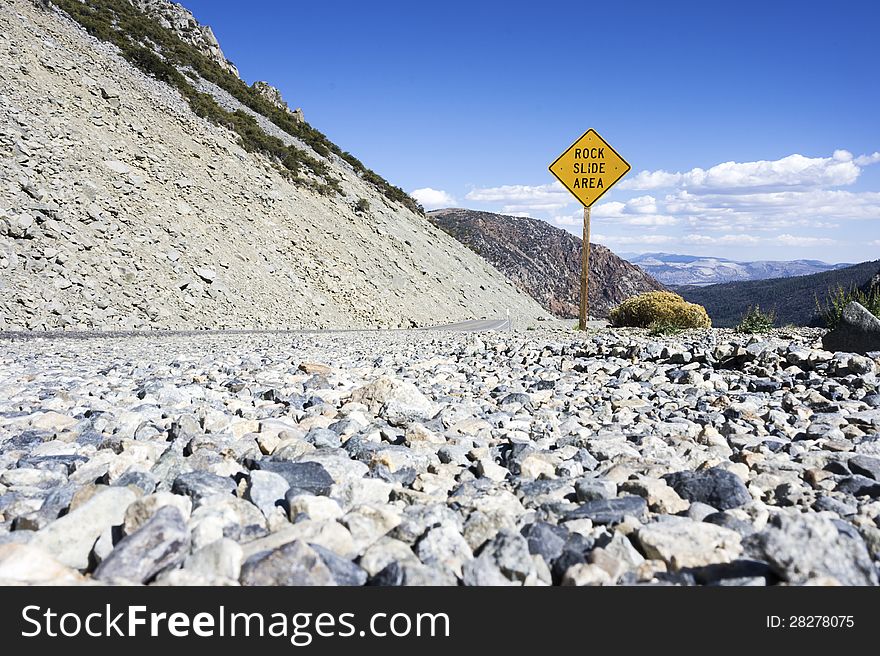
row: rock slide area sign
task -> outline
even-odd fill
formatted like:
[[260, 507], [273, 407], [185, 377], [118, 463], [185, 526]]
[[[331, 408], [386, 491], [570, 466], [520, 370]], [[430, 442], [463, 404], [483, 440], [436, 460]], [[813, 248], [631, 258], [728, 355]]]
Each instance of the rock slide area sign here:
[[606, 191], [629, 171], [631, 167], [592, 127], [576, 141], [550, 165], [549, 170], [585, 207], [589, 207], [599, 199]]
[[606, 191], [629, 171], [631, 167], [592, 127], [578, 139], [550, 165], [549, 170], [584, 206], [583, 240], [579, 319], [578, 328], [585, 331], [589, 322], [589, 306], [588, 283], [590, 241], [590, 219], [591, 207]]

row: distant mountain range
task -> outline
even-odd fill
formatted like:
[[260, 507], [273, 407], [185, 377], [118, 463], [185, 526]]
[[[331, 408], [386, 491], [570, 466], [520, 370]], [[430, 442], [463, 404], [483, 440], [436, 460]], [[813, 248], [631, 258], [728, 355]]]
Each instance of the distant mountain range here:
[[815, 260], [769, 261], [742, 262], [716, 257], [708, 257], [663, 253], [645, 253], [641, 254], [628, 253], [620, 255], [645, 270], [662, 283], [668, 285], [705, 285], [736, 281], [747, 281], [808, 275], [847, 267], [852, 265], [847, 263], [831, 264]]
[[732, 327], [736, 325], [750, 306], [758, 305], [763, 310], [774, 310], [777, 315], [777, 325], [793, 324], [798, 325], [822, 325], [817, 309], [816, 300], [824, 303], [830, 291], [840, 287], [847, 289], [854, 287], [865, 289], [880, 284], [880, 259], [811, 275], [727, 283], [704, 286], [688, 285], [671, 287], [689, 301], [704, 305], [716, 327]]
[[[427, 213], [428, 220], [484, 258], [517, 286], [538, 301], [546, 309], [561, 318], [573, 318], [578, 316], [582, 249], [582, 239], [541, 220], [463, 209], [442, 209]], [[638, 267], [622, 259], [602, 245], [592, 243], [590, 253], [589, 299], [591, 316], [605, 318], [611, 310], [628, 297], [647, 291], [665, 289], [661, 284]]]

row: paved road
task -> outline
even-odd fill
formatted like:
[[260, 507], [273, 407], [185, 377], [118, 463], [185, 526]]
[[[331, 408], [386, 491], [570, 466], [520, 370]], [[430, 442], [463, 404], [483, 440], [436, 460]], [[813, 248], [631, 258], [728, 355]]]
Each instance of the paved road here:
[[[0, 340], [19, 340], [71, 338], [79, 339], [100, 338], [118, 338], [205, 335], [238, 334], [303, 334], [326, 333], [367, 332], [393, 332], [413, 329], [330, 329], [326, 330], [312, 329], [283, 330], [279, 329], [228, 329], [226, 330], [148, 330], [126, 331], [64, 331], [60, 330], [46, 331], [0, 331]], [[509, 319], [481, 319], [457, 323], [419, 328], [414, 330], [464, 332], [505, 331], [510, 329]], [[557, 319], [545, 322], [544, 327], [572, 326], [577, 322]], [[588, 328], [599, 329], [607, 325], [606, 321], [589, 321]]]
[[[146, 330], [124, 331], [65, 331], [61, 330], [45, 331], [0, 331], [0, 339], [19, 340], [72, 338], [76, 339], [150, 337], [237, 334], [304, 334], [360, 332], [398, 332], [412, 329], [296, 329], [292, 330], [272, 329], [227, 329], [225, 330]], [[414, 330], [429, 330], [463, 332], [473, 332], [508, 329], [508, 319], [498, 320], [474, 320], [458, 323], [419, 328]]]
[[472, 320], [459, 323], [428, 327], [421, 330], [437, 330], [459, 332], [475, 332], [495, 330], [507, 330], [510, 322], [506, 319], [498, 320]]

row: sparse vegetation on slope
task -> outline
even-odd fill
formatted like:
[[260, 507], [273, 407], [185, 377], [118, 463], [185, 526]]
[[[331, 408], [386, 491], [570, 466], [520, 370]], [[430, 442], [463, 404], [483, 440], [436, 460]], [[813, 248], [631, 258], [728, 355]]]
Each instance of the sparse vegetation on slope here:
[[816, 298], [822, 308], [827, 304], [826, 296], [839, 287], [864, 289], [880, 269], [880, 259], [835, 270], [804, 276], [718, 284], [701, 287], [693, 286], [677, 286], [672, 288], [689, 301], [703, 305], [712, 317], [714, 325], [721, 327], [735, 327], [749, 307], [757, 304], [766, 311], [775, 311], [777, 322], [781, 325], [789, 323], [800, 326], [825, 326], [817, 307]]
[[765, 333], [769, 331], [774, 327], [775, 321], [775, 314], [772, 310], [767, 312], [762, 311], [758, 305], [749, 308], [739, 323], [736, 327], [737, 332], [745, 334], [754, 334]]
[[[287, 112], [271, 103], [256, 90], [211, 60], [125, 0], [90, 0], [87, 4], [76, 0], [50, 0], [97, 38], [116, 45], [124, 57], [144, 72], [174, 87], [185, 97], [196, 114], [215, 123], [230, 128], [238, 134], [246, 151], [262, 153], [274, 160], [289, 179], [300, 184], [308, 184], [324, 194], [338, 193], [338, 183], [331, 176], [325, 164], [302, 149], [284, 144], [280, 139], [266, 134], [252, 117], [241, 111], [227, 112], [210, 95], [199, 92], [180, 70], [189, 68], [227, 92], [250, 109], [264, 116], [281, 129], [306, 143], [318, 155], [326, 157], [333, 153], [348, 162], [364, 180], [378, 188], [390, 200], [400, 203], [414, 211], [423, 213], [421, 206], [406, 193], [363, 165], [357, 158], [342, 150], [319, 131], [303, 121], [296, 120]], [[322, 181], [311, 183], [299, 176], [303, 166]]]
[[853, 286], [846, 288], [840, 285], [827, 293], [824, 302], [820, 301], [816, 296], [816, 307], [823, 320], [826, 327], [830, 329], [836, 328], [840, 322], [844, 308], [851, 302], [859, 303], [875, 316], [880, 317], [880, 286], [875, 286], [863, 289]]

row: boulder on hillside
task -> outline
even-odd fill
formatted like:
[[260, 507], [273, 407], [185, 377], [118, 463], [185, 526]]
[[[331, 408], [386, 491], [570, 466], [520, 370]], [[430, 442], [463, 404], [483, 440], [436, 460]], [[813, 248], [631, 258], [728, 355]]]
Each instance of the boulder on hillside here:
[[880, 320], [859, 303], [851, 302], [844, 309], [838, 326], [823, 337], [823, 346], [826, 350], [834, 352], [839, 351], [863, 354], [873, 351], [880, 351]]

